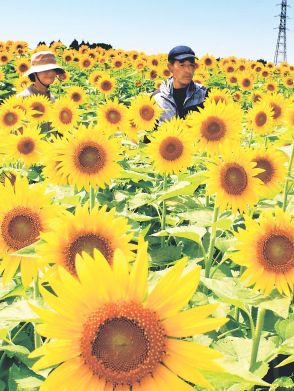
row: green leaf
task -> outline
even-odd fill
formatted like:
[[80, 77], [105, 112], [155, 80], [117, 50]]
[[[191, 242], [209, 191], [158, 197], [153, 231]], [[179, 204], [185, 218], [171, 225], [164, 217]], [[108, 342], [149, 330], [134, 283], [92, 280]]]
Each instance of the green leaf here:
[[238, 307], [244, 309], [246, 304], [255, 305], [259, 305], [260, 301], [264, 300], [264, 296], [260, 294], [255, 292], [251, 289], [246, 288], [242, 286], [239, 280], [231, 277], [225, 277], [221, 279], [209, 279], [202, 276], [201, 280], [207, 288], [208, 288], [213, 292], [223, 301]]
[[129, 201], [129, 205], [130, 209], [135, 209], [147, 204], [151, 203], [154, 199], [152, 195], [145, 193], [138, 193]]
[[275, 328], [277, 332], [278, 335], [284, 340], [294, 337], [294, 319], [283, 319], [285, 320], [280, 320], [275, 324]]
[[195, 226], [189, 225], [191, 226], [185, 226], [169, 228], [159, 232], [152, 235], [155, 236], [161, 236], [159, 237], [173, 235], [171, 236], [178, 237], [188, 239], [193, 241], [197, 243], [201, 243], [201, 238], [205, 235], [206, 231], [206, 229], [202, 227]]
[[21, 345], [5, 345], [0, 347], [0, 351], [1, 351], [5, 352], [8, 357], [13, 358], [11, 357], [16, 357], [19, 361], [23, 362], [28, 367], [32, 365], [35, 361], [35, 360], [27, 358], [30, 352], [27, 348]]
[[145, 215], [133, 212], [127, 211], [126, 212], [122, 212], [118, 214], [127, 218], [138, 222], [140, 222], [150, 221], [156, 218], [154, 217]]
[[42, 256], [37, 255], [35, 250], [36, 246], [42, 243], [44, 243], [44, 240], [41, 239], [26, 247], [22, 248], [19, 250], [11, 254], [11, 255], [16, 256], [28, 257], [33, 258], [39, 258]]
[[269, 391], [284, 391], [289, 390], [289, 391], [294, 389], [294, 384], [293, 380], [289, 377], [286, 377], [285, 376], [281, 377], [277, 378], [279, 379], [275, 379], [270, 388]]
[[203, 177], [199, 177], [199, 183], [197, 182], [192, 183], [187, 181], [182, 181], [172, 186], [167, 190], [164, 192], [159, 193], [161, 194], [157, 199], [158, 204], [164, 200], [179, 196], [186, 195], [192, 195], [195, 191], [199, 184], [203, 182], [205, 178]]
[[37, 391], [42, 383], [44, 379], [40, 376], [35, 374], [34, 372], [27, 368], [16, 366], [14, 363], [9, 370], [9, 376], [8, 381], [9, 391], [29, 391], [27, 390]]
[[146, 174], [130, 170], [124, 170], [123, 173], [123, 179], [129, 179], [136, 183], [142, 180], [144, 181], [148, 181], [153, 182], [154, 180], [154, 178]]
[[213, 215], [213, 211], [208, 209], [201, 209], [197, 210], [194, 210], [186, 212], [180, 213], [178, 215], [181, 219], [190, 221], [193, 223], [197, 223], [198, 226], [207, 227], [211, 226], [212, 222]]
[[237, 242], [237, 239], [234, 237], [224, 238], [226, 237], [219, 237], [221, 238], [216, 238], [215, 243], [215, 247], [224, 253], [230, 250], [234, 249]]
[[[270, 310], [277, 314], [279, 316], [283, 318], [287, 318], [288, 317], [289, 309], [291, 303], [291, 299], [286, 297], [284, 298], [273, 298], [270, 300], [266, 300], [261, 303], [260, 302], [260, 307]], [[294, 322], [293, 320], [293, 324], [294, 326]]]
[[38, 319], [38, 315], [35, 314], [31, 308], [26, 300], [22, 299], [23, 300], [15, 301], [11, 304], [4, 307], [4, 308], [0, 309], [0, 326], [2, 322], [18, 321], [16, 322], [29, 322]]
[[167, 265], [174, 262], [179, 259], [181, 258], [181, 254], [182, 250], [181, 247], [169, 246], [167, 246], [167, 247], [150, 250], [150, 254], [152, 261], [152, 265], [157, 266]]

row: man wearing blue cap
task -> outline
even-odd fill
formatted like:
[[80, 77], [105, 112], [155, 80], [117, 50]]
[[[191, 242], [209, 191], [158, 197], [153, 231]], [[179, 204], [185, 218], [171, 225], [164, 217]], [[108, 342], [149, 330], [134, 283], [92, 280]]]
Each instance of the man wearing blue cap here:
[[203, 103], [208, 91], [205, 87], [197, 83], [193, 82], [193, 78], [195, 70], [195, 53], [190, 47], [181, 45], [171, 49], [168, 55], [168, 68], [172, 74], [172, 77], [163, 82], [158, 90], [154, 91], [152, 95], [159, 106], [164, 110], [159, 120], [159, 122], [165, 121], [177, 116], [184, 119], [189, 111], [198, 111], [199, 107], [203, 107]]

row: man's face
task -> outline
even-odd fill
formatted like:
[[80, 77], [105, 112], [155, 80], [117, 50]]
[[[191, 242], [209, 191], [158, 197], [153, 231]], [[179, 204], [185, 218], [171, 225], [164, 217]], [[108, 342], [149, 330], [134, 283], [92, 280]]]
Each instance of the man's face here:
[[56, 75], [56, 71], [54, 70], [49, 70], [45, 71], [39, 72], [37, 74], [41, 82], [46, 85], [50, 85], [54, 82]]
[[192, 80], [194, 75], [195, 69], [195, 63], [189, 60], [180, 61], [176, 60], [174, 64], [168, 63], [168, 68], [171, 72], [173, 74], [174, 88], [183, 88], [187, 86]]

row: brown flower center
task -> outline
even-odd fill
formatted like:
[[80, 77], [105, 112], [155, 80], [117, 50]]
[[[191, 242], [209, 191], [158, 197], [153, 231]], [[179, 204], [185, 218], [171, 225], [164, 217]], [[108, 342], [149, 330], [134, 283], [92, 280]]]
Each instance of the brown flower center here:
[[19, 71], [22, 73], [26, 72], [28, 69], [28, 68], [27, 64], [20, 64], [19, 67]]
[[172, 161], [176, 160], [182, 155], [184, 148], [182, 143], [179, 139], [179, 138], [173, 136], [169, 136], [161, 142], [160, 149], [160, 154], [164, 160]]
[[251, 80], [247, 78], [244, 78], [242, 81], [243, 88], [244, 87], [249, 87], [251, 84]]
[[241, 195], [247, 187], [248, 181], [247, 173], [243, 167], [236, 163], [228, 163], [221, 169], [221, 183], [222, 187], [228, 194], [237, 195]]
[[256, 168], [260, 168], [264, 170], [264, 171], [255, 176], [262, 180], [265, 184], [271, 181], [275, 171], [273, 166], [270, 161], [264, 158], [257, 158], [254, 160], [256, 163]]
[[4, 115], [3, 120], [4, 124], [8, 126], [12, 126], [16, 124], [18, 119], [18, 117], [16, 113], [12, 112], [8, 112]]
[[201, 133], [204, 138], [208, 141], [217, 141], [221, 139], [225, 136], [226, 132], [226, 127], [224, 123], [220, 118], [213, 116], [212, 116], [208, 118], [202, 123], [201, 129]]
[[42, 228], [40, 218], [37, 213], [33, 212], [28, 208], [22, 207], [17, 207], [7, 213], [3, 219], [1, 226], [2, 237], [8, 246], [14, 250], [18, 250], [31, 244], [35, 242], [39, 236], [40, 232]]
[[81, 254], [82, 256], [82, 252], [85, 252], [91, 256], [93, 256], [94, 250], [95, 249], [99, 250], [110, 264], [112, 264], [113, 255], [114, 251], [111, 244], [110, 240], [95, 233], [86, 233], [82, 234], [69, 244], [65, 250], [65, 260], [66, 268], [74, 275], [76, 274], [75, 263], [76, 255]]
[[120, 122], [122, 117], [120, 112], [118, 110], [114, 109], [109, 109], [106, 114], [106, 118], [109, 123], [114, 124], [114, 125], [119, 123]]
[[110, 81], [106, 80], [101, 83], [101, 88], [103, 91], [107, 91], [111, 90], [112, 86], [112, 83]]
[[100, 145], [96, 143], [87, 143], [86, 145], [82, 145], [79, 149], [75, 155], [75, 163], [77, 168], [83, 172], [89, 174], [93, 174], [97, 173], [104, 167], [106, 160], [106, 152], [104, 148]]
[[25, 155], [29, 154], [34, 151], [35, 145], [35, 141], [28, 137], [20, 140], [17, 145], [17, 148], [20, 153]]
[[66, 125], [71, 123], [73, 116], [73, 115], [72, 111], [68, 108], [64, 108], [60, 111], [59, 118], [62, 123]]
[[144, 105], [139, 109], [140, 116], [143, 120], [148, 121], [152, 120], [154, 117], [154, 112], [155, 114], [153, 107], [149, 105]]
[[46, 110], [45, 106], [41, 103], [39, 102], [35, 102], [37, 103], [32, 103], [31, 108], [35, 111], [33, 115], [32, 113], [32, 117], [37, 118], [42, 117]]
[[267, 121], [267, 117], [266, 113], [262, 112], [260, 112], [256, 114], [255, 119], [255, 124], [259, 127], [260, 127], [264, 126]]
[[166, 351], [166, 339], [165, 332], [155, 312], [145, 308], [140, 303], [130, 302], [107, 303], [91, 314], [83, 326], [83, 335], [81, 339], [81, 349], [85, 364], [92, 370], [93, 374], [106, 380], [113, 386], [119, 385], [132, 386], [138, 385], [141, 380], [153, 373], [157, 366], [161, 363]]
[[80, 102], [82, 99], [82, 97], [80, 93], [79, 92], [75, 92], [71, 95], [71, 99], [75, 102]]
[[270, 105], [273, 110], [273, 117], [274, 119], [278, 119], [281, 115], [282, 111], [281, 107], [277, 104], [273, 102]]
[[260, 244], [260, 249], [262, 252], [262, 258], [264, 262], [264, 266], [268, 269], [283, 272], [287, 271], [294, 267], [294, 243], [293, 238], [287, 235], [287, 233], [277, 231], [277, 232], [272, 233], [262, 240]]

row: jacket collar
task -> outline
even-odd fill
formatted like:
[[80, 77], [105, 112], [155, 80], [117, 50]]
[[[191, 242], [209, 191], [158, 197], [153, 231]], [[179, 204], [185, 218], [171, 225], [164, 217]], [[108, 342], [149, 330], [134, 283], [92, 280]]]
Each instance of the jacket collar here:
[[[171, 77], [169, 78], [161, 84], [160, 89], [161, 93], [162, 93], [168, 97], [169, 99], [173, 99], [173, 88], [174, 90], [173, 83], [173, 77]], [[188, 87], [187, 94], [186, 98], [188, 98], [194, 93], [197, 88], [196, 84], [192, 81], [191, 81]]]

